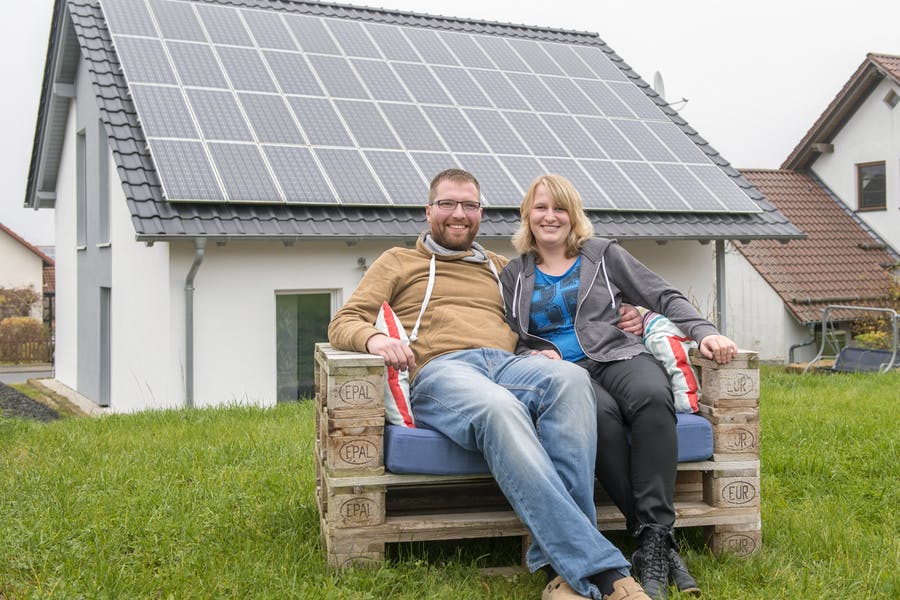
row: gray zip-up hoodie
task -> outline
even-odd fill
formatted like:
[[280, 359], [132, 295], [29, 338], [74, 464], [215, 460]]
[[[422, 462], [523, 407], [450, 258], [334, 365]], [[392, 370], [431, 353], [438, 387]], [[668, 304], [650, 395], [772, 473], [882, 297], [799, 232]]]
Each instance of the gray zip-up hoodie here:
[[[640, 337], [623, 331], [617, 327], [619, 317], [618, 310], [623, 302], [641, 306], [664, 315], [675, 323], [689, 336], [699, 343], [707, 335], [718, 334], [716, 327], [699, 313], [681, 293], [631, 255], [615, 241], [592, 237], [584, 243], [581, 249], [580, 280], [574, 328], [581, 347], [587, 357], [599, 362], [607, 362], [626, 359], [647, 351]], [[518, 337], [516, 352], [522, 353], [537, 349], [551, 349], [559, 351], [550, 341], [528, 333], [532, 297], [535, 284], [535, 259], [531, 252], [511, 260], [501, 273], [507, 321]]]

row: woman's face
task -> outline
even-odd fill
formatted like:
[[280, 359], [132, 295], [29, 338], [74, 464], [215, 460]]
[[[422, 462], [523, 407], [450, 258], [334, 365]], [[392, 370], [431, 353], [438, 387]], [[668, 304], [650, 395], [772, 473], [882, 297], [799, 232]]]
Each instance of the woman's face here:
[[539, 249], [545, 250], [560, 246], [564, 248], [571, 229], [571, 224], [568, 212], [556, 207], [549, 191], [544, 184], [539, 184], [535, 191], [534, 199], [529, 216], [529, 226]]

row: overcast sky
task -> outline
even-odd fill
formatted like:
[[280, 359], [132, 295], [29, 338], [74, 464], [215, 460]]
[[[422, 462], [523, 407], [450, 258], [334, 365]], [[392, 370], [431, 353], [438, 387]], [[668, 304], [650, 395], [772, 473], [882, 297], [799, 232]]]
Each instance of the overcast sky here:
[[[667, 99], [673, 104], [685, 97], [688, 101], [679, 111], [725, 158], [738, 168], [777, 168], [860, 64], [868, 52], [900, 55], [900, 0], [757, 0], [752, 2], [723, 0], [592, 0], [497, 1], [493, 0], [367, 0], [364, 4], [420, 12], [599, 33], [600, 37], [650, 84], [658, 70], [663, 76]], [[53, 244], [53, 211], [22, 209], [53, 0], [4, 1], [7, 16], [0, 21], [0, 81], [5, 82], [5, 93], [0, 97], [3, 140], [0, 161], [0, 221], [34, 244]]]

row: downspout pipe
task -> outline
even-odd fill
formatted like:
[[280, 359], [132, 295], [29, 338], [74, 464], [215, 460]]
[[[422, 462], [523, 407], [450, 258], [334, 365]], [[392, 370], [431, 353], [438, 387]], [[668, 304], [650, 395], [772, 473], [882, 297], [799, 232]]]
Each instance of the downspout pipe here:
[[726, 292], [725, 259], [725, 249], [723, 240], [716, 240], [715, 245], [716, 287], [716, 310], [717, 328], [722, 335], [727, 335], [726, 330]]
[[193, 261], [185, 281], [185, 403], [185, 408], [194, 408], [194, 309], [193, 305], [194, 279], [204, 258], [206, 242], [206, 238], [194, 238], [194, 245], [195, 250]]

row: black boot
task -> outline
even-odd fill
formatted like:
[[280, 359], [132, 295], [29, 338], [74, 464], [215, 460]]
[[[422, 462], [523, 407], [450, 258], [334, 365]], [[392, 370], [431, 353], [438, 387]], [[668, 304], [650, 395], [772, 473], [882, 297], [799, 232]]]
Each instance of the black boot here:
[[669, 554], [671, 547], [671, 536], [668, 530], [661, 527], [646, 526], [640, 534], [639, 549], [633, 554], [632, 559], [633, 572], [637, 575], [646, 593], [654, 600], [667, 600], [667, 595], [669, 572]]
[[679, 591], [687, 594], [698, 595], [702, 593], [696, 581], [691, 575], [676, 549], [672, 547], [669, 552], [669, 578], [676, 586]]

